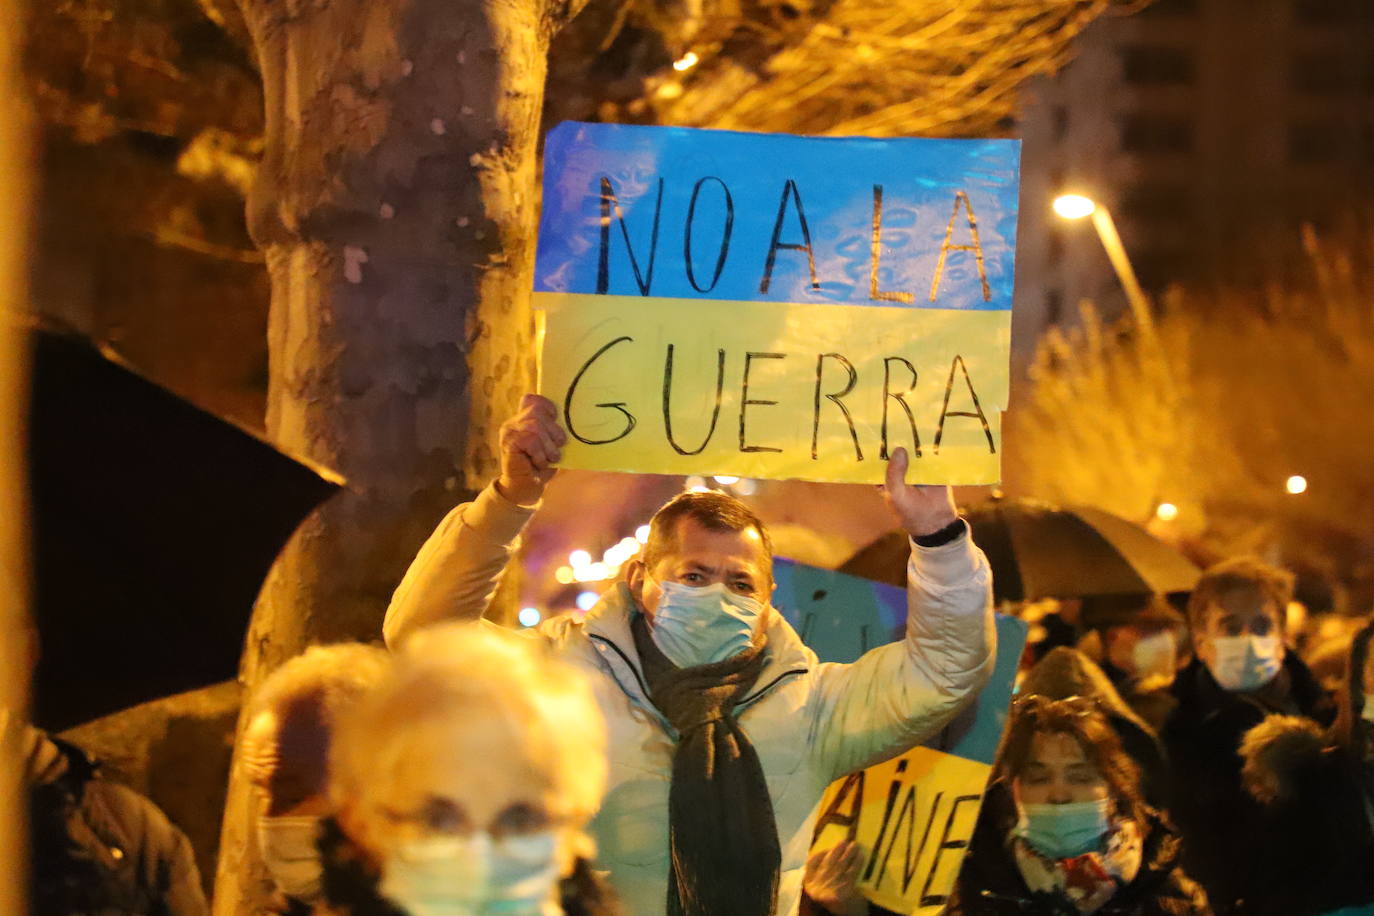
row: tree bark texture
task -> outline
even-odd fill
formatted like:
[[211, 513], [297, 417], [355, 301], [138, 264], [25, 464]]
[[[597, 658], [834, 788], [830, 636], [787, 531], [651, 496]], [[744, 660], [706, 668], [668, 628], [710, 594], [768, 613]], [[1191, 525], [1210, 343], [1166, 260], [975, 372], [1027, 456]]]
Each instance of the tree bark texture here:
[[[343, 473], [348, 487], [306, 521], [280, 557], [259, 596], [240, 675], [249, 690], [276, 666], [312, 643], [377, 638], [387, 599], [419, 544], [446, 510], [495, 474], [495, 430], [533, 380], [534, 358], [529, 300], [533, 254], [537, 141], [549, 39], [573, 8], [540, 0], [239, 0], [262, 72], [266, 111], [265, 158], [248, 204], [250, 231], [266, 258], [270, 279], [268, 434], [281, 447]], [[214, 907], [217, 914], [250, 912], [261, 901], [262, 873], [252, 835], [252, 798], [235, 767], [225, 815]]]

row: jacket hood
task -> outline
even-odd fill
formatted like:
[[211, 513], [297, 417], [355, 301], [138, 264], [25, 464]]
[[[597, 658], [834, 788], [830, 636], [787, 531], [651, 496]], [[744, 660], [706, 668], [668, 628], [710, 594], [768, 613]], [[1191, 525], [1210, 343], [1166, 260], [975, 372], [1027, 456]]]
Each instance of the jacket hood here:
[[1304, 788], [1312, 785], [1314, 776], [1320, 771], [1326, 745], [1325, 734], [1315, 722], [1299, 716], [1272, 715], [1245, 733], [1239, 751], [1243, 761], [1241, 774], [1244, 787], [1250, 795], [1263, 804], [1300, 797]]
[[1148, 734], [1153, 732], [1144, 721], [1122, 698], [1102, 669], [1082, 652], [1072, 648], [1061, 646], [1051, 650], [1028, 672], [1018, 692], [1025, 695], [1038, 694], [1056, 700], [1076, 696], [1094, 699], [1109, 716], [1125, 721]]

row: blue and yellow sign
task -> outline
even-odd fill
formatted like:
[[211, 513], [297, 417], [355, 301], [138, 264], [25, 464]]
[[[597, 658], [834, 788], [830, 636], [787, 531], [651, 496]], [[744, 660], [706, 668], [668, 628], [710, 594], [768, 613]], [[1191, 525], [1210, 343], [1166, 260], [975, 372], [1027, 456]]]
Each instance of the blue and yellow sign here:
[[900, 445], [911, 453], [914, 481], [989, 484], [1000, 478], [1001, 414], [1007, 402], [1019, 144], [1009, 140], [819, 138], [643, 126], [564, 123], [548, 134], [534, 299], [544, 336], [540, 389], [559, 406], [570, 441], [562, 464], [567, 467], [677, 474], [716, 474], [845, 482], [882, 482], [885, 459]]
[[[829, 787], [821, 803], [814, 849], [828, 848], [848, 837], [857, 841], [866, 853], [859, 884], [866, 897], [889, 910], [923, 915], [940, 913], [952, 888], [981, 806], [982, 797], [1005, 726], [1018, 662], [1026, 639], [1027, 625], [1014, 617], [997, 616], [997, 661], [991, 681], [972, 705], [933, 740], [894, 759], [853, 774]], [[773, 602], [823, 662], [852, 662], [869, 649], [902, 637], [908, 608], [904, 589], [784, 560], [774, 563], [778, 588]]]

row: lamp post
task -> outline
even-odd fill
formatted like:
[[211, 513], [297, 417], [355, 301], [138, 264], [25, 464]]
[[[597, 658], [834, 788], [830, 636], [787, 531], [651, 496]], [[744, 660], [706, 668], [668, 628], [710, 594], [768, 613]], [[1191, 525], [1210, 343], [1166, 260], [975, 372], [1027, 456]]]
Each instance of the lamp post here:
[[1137, 325], [1144, 330], [1153, 327], [1149, 303], [1129, 260], [1114, 222], [1108, 209], [1085, 196], [1076, 194], [1063, 194], [1053, 200], [1053, 209], [1057, 215], [1067, 220], [1076, 220], [1090, 216], [1103, 246], [1123, 288]]

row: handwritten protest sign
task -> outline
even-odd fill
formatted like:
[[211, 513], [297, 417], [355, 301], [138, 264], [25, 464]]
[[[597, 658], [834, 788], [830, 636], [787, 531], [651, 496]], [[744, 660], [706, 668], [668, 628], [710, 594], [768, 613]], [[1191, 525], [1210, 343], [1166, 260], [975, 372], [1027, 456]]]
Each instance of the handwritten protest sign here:
[[562, 464], [568, 467], [678, 474], [694, 473], [849, 482], [881, 482], [886, 458], [900, 445], [913, 455], [913, 480], [967, 484], [996, 482], [1000, 476], [1001, 412], [1006, 405], [1019, 151], [1017, 141], [819, 138], [641, 126], [566, 123], [551, 131], [546, 142], [544, 192], [534, 296], [544, 338], [540, 390], [559, 406], [570, 438]]
[[[1026, 639], [1026, 625], [1019, 619], [997, 616], [998, 653], [994, 675], [975, 703], [929, 743], [831, 785], [821, 802], [814, 849], [826, 849], [847, 837], [855, 839], [867, 854], [860, 875], [860, 887], [867, 898], [884, 907], [903, 913], [934, 914], [941, 911], [954, 883], [977, 818], [983, 794], [1005, 723], [1017, 666]], [[780, 559], [774, 566], [778, 587], [774, 602], [822, 661], [850, 662], [869, 649], [901, 637], [906, 620], [906, 595], [903, 589]]]

